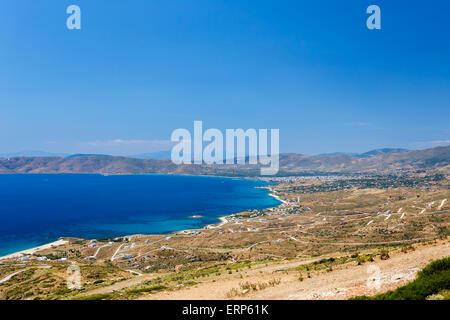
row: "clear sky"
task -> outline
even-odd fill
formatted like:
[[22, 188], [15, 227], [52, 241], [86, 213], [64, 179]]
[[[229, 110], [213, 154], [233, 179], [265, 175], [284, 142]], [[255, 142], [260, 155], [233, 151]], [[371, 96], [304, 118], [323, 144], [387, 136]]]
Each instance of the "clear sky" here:
[[[192, 129], [194, 120], [203, 120], [205, 128], [280, 128], [280, 151], [315, 154], [339, 151], [360, 152], [382, 147], [426, 148], [450, 142], [450, 2], [446, 0], [427, 1], [379, 0], [311, 1], [217, 0], [2, 0], [0, 10], [0, 153], [30, 150], [70, 153], [136, 154], [167, 149], [171, 133], [176, 128]], [[373, 3], [381, 7], [382, 30], [367, 30], [365, 9]], [[66, 29], [66, 7], [72, 4], [80, 6], [82, 13], [82, 30]]]

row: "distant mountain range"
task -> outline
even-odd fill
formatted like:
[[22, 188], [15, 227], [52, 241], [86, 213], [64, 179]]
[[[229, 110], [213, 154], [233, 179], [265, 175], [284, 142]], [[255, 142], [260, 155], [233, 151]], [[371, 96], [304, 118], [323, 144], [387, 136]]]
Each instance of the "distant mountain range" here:
[[86, 157], [112, 157], [111, 155], [99, 154], [75, 154], [66, 156], [68, 158]]
[[382, 154], [398, 153], [407, 152], [411, 150], [399, 148], [383, 148], [381, 149], [377, 149], [373, 150], [357, 155], [359, 157], [364, 158]]
[[450, 164], [450, 146], [421, 150], [409, 151], [392, 152], [382, 152], [383, 149], [375, 150], [362, 154], [353, 156], [345, 154], [318, 156], [305, 156], [294, 154], [284, 154], [280, 155], [280, 171], [287, 173], [293, 173], [301, 171], [336, 172], [346, 172], [353, 173], [357, 172], [390, 173], [398, 173], [403, 170], [420, 170], [424, 169], [428, 170], [448, 167]]
[[[99, 154], [77, 154], [57, 153], [53, 153], [42, 151], [30, 150], [13, 153], [6, 153], [0, 154], [0, 158], [27, 157], [68, 157], [70, 158], [86, 156], [111, 156], [113, 155]], [[393, 153], [406, 152], [410, 150], [398, 148], [383, 148], [369, 151], [361, 154], [355, 153], [350, 153], [340, 152], [321, 154], [319, 156], [345, 155], [364, 158], [380, 154]], [[133, 155], [126, 156], [127, 158], [144, 159], [171, 159], [171, 150], [167, 151], [163, 151], [150, 153], [145, 153]], [[247, 162], [249, 157], [246, 157]]]
[[128, 156], [129, 158], [144, 159], [171, 159], [171, 151], [160, 151], [162, 152], [146, 153]]
[[382, 154], [395, 153], [408, 152], [409, 150], [408, 149], [398, 148], [382, 148], [380, 149], [376, 149], [363, 153], [351, 153], [339, 152], [322, 154], [318, 155], [320, 156], [325, 156], [342, 155], [346, 155], [354, 157], [364, 158], [369, 157], [376, 155]]
[[[250, 176], [259, 175], [259, 167], [255, 165], [176, 165], [167, 159], [142, 159], [100, 155], [74, 155], [66, 157], [55, 157], [51, 156], [39, 157], [17, 157], [0, 159], [0, 173], [93, 173], [116, 174], [135, 174], [152, 173], [175, 174], [215, 175], [228, 176]], [[450, 146], [421, 150], [409, 151], [386, 149], [375, 150], [361, 155], [340, 154], [311, 156], [296, 154], [280, 154], [280, 168], [279, 175], [293, 175], [325, 173], [399, 173], [403, 171], [418, 170], [448, 170], [450, 166]]]
[[61, 153], [53, 153], [41, 151], [31, 150], [24, 150], [26, 151], [22, 151], [14, 153], [6, 153], [0, 154], [0, 158], [25, 157], [64, 157], [69, 156], [69, 154]]
[[[74, 158], [72, 157], [91, 156], [110, 156], [112, 155], [100, 154], [78, 154], [56, 153], [52, 153], [43, 151], [31, 150], [22, 151], [13, 153], [6, 153], [0, 154], [0, 158], [26, 157], [67, 157]], [[128, 158], [145, 159], [171, 159], [171, 151], [160, 151], [162, 152], [146, 153], [127, 156]]]
[[[0, 154], [0, 158], [26, 157], [68, 157], [70, 158], [86, 156], [111, 156], [113, 155], [101, 154], [78, 154], [56, 153], [52, 153], [43, 151], [31, 150], [23, 151], [12, 153], [6, 153]], [[171, 151], [161, 151], [163, 152], [148, 153], [126, 156], [130, 158], [145, 159], [171, 159]]]

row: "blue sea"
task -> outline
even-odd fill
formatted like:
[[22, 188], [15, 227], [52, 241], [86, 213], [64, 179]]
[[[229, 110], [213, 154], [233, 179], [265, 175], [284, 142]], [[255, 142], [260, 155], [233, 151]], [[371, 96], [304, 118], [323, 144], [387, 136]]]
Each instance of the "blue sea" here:
[[[59, 237], [106, 238], [141, 233], [149, 234], [164, 233], [201, 227], [205, 225], [219, 222], [216, 218], [249, 209], [261, 209], [275, 206], [280, 203], [268, 194], [268, 190], [254, 187], [268, 185], [263, 182], [244, 179], [209, 177], [165, 175], [115, 175], [107, 176], [92, 174], [25, 174], [21, 175], [0, 175], [0, 256], [27, 249], [57, 240]], [[189, 218], [199, 214], [202, 218]]]

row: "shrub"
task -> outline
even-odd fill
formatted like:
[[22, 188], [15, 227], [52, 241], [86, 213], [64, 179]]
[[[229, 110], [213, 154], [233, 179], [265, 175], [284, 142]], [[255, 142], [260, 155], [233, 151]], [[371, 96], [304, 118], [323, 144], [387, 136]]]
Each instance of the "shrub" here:
[[413, 251], [416, 249], [411, 245], [407, 246], [403, 246], [401, 249], [401, 252], [406, 253], [410, 252], [408, 251]]
[[365, 261], [366, 260], [362, 257], [357, 257], [356, 261], [357, 263], [357, 265], [362, 265]]
[[388, 251], [384, 250], [382, 252], [381, 250], [380, 256], [381, 260], [388, 260], [390, 257]]

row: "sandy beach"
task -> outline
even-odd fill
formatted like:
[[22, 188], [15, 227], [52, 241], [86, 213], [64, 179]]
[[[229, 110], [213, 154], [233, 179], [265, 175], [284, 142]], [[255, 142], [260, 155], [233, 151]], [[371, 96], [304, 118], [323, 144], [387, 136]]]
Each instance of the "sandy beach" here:
[[268, 194], [268, 195], [283, 203], [284, 204], [288, 204], [288, 202], [282, 199], [277, 195], [275, 193], [274, 189], [272, 187], [268, 186], [264, 186], [260, 187], [257, 188], [260, 188], [267, 189], [271, 192], [269, 193]]
[[219, 220], [223, 223], [229, 222], [228, 221], [228, 219], [226, 219], [230, 216], [226, 216], [222, 217], [219, 217], [218, 220]]
[[288, 204], [288, 202], [282, 199], [278, 196], [272, 193], [268, 194], [277, 200], [285, 204]]
[[10, 259], [19, 258], [25, 255], [31, 255], [35, 253], [43, 250], [52, 248], [66, 244], [68, 241], [60, 239], [60, 240], [40, 246], [33, 248], [21, 251], [1, 257], [0, 256], [0, 261]]

